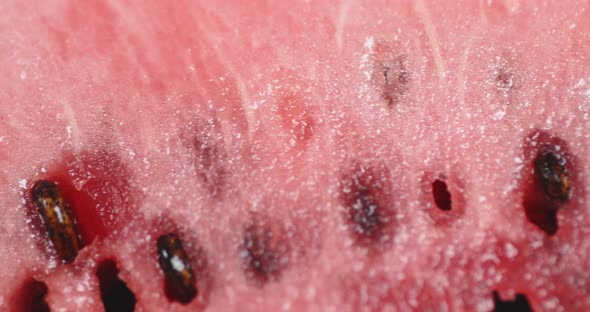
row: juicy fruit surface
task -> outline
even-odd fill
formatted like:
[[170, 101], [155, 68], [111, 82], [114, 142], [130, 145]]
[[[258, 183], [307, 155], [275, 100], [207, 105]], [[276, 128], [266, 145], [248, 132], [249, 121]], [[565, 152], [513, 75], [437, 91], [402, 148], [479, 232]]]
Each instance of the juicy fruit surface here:
[[[494, 291], [504, 301], [523, 293], [535, 311], [590, 310], [588, 175], [590, 171], [590, 14], [587, 2], [563, 1], [551, 4], [507, 1], [388, 3], [384, 1], [287, 1], [189, 1], [161, 2], [46, 1], [33, 6], [16, 1], [3, 1], [0, 23], [0, 110], [1, 200], [0, 307], [5, 310], [21, 309], [29, 298], [37, 297], [54, 311], [101, 311], [106, 279], [120, 279], [135, 296], [135, 310], [277, 311], [281, 310], [334, 311], [490, 311], [494, 309]], [[40, 178], [61, 182], [85, 243], [73, 263], [60, 263], [30, 210], [29, 187]], [[524, 203], [545, 201], [544, 194], [534, 187], [534, 156], [537, 146], [556, 143], [565, 153], [571, 198], [557, 208], [555, 233], [549, 233], [526, 217]], [[156, 238], [168, 232], [179, 232], [196, 277], [197, 297], [186, 305], [167, 299], [163, 274], [158, 265]], [[433, 195], [433, 181], [445, 181], [452, 208], [439, 209]], [[104, 262], [113, 274], [101, 274]]]

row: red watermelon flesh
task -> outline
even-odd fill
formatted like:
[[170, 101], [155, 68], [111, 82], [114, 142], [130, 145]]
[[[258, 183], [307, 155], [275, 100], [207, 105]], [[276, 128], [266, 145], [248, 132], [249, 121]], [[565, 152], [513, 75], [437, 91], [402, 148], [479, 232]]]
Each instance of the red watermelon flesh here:
[[[590, 311], [588, 175], [590, 168], [590, 6], [585, 2], [469, 1], [398, 1], [229, 1], [45, 1], [33, 4], [20, 1], [2, 1], [0, 25], [0, 88], [1, 233], [0, 306], [3, 311], [100, 311], [104, 310], [171, 311], [504, 311], [517, 307], [541, 311]], [[42, 178], [57, 183], [76, 223], [84, 245], [73, 262], [61, 261], [32, 202], [30, 187]], [[186, 304], [167, 294], [155, 242], [165, 233], [177, 233], [194, 272], [198, 294]], [[563, 200], [552, 198], [545, 180], [539, 178], [544, 169], [556, 177]], [[536, 165], [545, 152], [555, 156], [553, 165]]]

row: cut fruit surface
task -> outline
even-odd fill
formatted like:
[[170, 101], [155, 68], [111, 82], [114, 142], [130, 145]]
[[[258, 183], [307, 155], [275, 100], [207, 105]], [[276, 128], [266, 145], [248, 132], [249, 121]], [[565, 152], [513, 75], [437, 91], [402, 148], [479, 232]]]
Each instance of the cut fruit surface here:
[[[150, 311], [488, 311], [525, 307], [535, 311], [590, 311], [590, 208], [588, 199], [590, 163], [590, 4], [582, 2], [472, 1], [468, 3], [360, 1], [87, 1], [53, 0], [35, 4], [3, 0], [0, 22], [0, 200], [0, 310], [102, 311], [115, 309]], [[59, 201], [57, 196], [31, 196], [39, 180], [58, 187], [65, 209], [35, 203]]]

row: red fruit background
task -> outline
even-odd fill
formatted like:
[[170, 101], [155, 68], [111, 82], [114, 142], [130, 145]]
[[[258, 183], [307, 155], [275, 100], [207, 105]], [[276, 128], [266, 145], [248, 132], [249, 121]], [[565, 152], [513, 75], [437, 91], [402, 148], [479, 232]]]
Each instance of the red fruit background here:
[[[0, 308], [7, 311], [48, 307], [53, 311], [100, 311], [120, 293], [139, 311], [492, 311], [521, 293], [535, 311], [582, 311], [590, 309], [588, 174], [590, 170], [590, 3], [582, 1], [357, 1], [51, 1], [36, 2], [4, 1], [0, 4], [0, 235]], [[30, 201], [29, 188], [38, 179], [51, 179], [60, 185], [79, 227], [85, 245], [73, 263], [63, 264], [56, 257]], [[573, 196], [556, 211], [557, 231], [549, 233], [526, 217], [525, 198], [544, 199], [534, 186], [533, 158], [539, 146], [558, 146], [566, 160]], [[164, 291], [164, 275], [158, 265], [156, 239], [167, 232], [179, 233], [196, 275], [198, 295], [187, 305], [169, 300]], [[256, 262], [246, 245], [255, 236], [264, 261]], [[450, 197], [451, 210], [438, 209], [435, 196]]]

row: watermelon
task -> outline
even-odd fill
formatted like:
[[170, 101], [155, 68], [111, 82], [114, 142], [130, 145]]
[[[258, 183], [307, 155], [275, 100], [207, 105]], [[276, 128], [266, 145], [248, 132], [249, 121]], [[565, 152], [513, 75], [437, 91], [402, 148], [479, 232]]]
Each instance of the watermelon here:
[[590, 310], [590, 236], [588, 200], [590, 161], [590, 5], [583, 1], [377, 1], [85, 1], [53, 0], [36, 3], [2, 1], [0, 25], [0, 92], [1, 230], [0, 311], [583, 311]]

